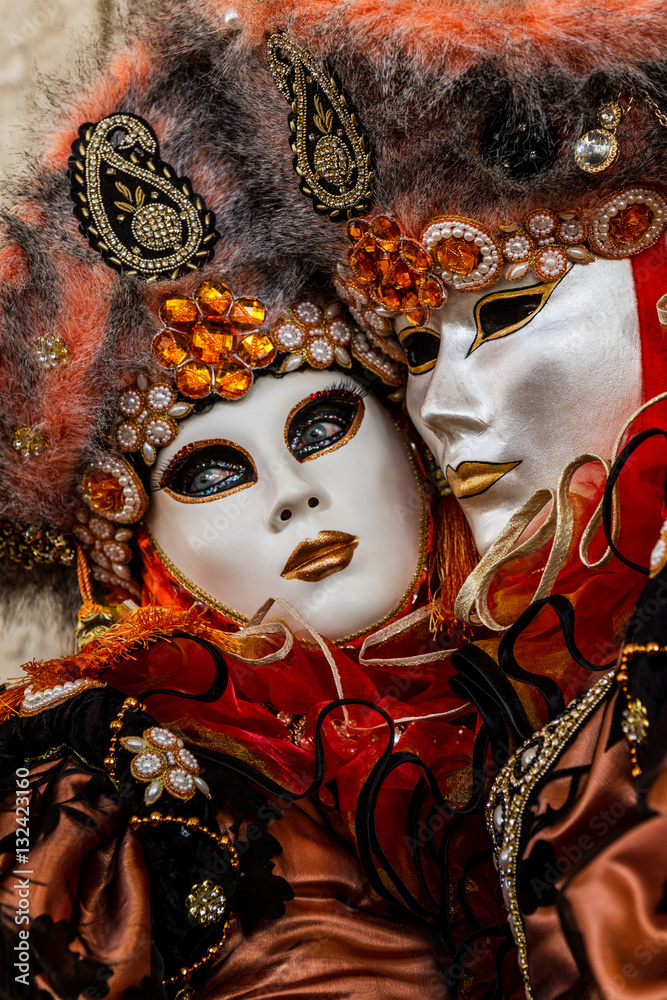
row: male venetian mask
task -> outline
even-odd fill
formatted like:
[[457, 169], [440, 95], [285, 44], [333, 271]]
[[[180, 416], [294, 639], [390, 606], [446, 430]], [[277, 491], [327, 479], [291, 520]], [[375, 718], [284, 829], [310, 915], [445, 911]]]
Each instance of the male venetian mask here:
[[572, 267], [560, 281], [543, 282], [530, 273], [519, 282], [502, 280], [484, 292], [451, 291], [446, 306], [433, 312], [426, 330], [407, 332], [408, 322], [400, 317], [394, 322], [407, 353], [410, 370], [406, 404], [413, 421], [439, 462], [468, 519], [480, 554], [487, 551], [513, 513], [539, 488], [556, 486], [563, 468], [574, 457], [586, 451], [609, 459], [621, 425], [642, 402], [641, 351], [632, 271], [630, 261], [599, 260], [587, 267]]
[[260, 378], [247, 396], [194, 415], [181, 423], [177, 439], [162, 450], [151, 476], [152, 497], [146, 523], [162, 555], [177, 579], [235, 620], [244, 621], [269, 597], [282, 598], [298, 609], [315, 628], [328, 638], [341, 638], [365, 630], [400, 608], [421, 570], [421, 489], [405, 444], [387, 412], [373, 396], [365, 397], [355, 380], [328, 371], [302, 371], [280, 379]]

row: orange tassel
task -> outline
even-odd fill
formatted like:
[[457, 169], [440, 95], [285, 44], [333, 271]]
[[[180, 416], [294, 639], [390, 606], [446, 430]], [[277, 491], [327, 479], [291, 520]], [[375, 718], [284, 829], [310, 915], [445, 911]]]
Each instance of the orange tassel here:
[[479, 558], [469, 525], [458, 502], [455, 497], [448, 495], [439, 499], [435, 512], [435, 548], [436, 558], [429, 582], [429, 599], [431, 607], [431, 628], [434, 633], [446, 622], [450, 622], [453, 616], [455, 600], [462, 585], [478, 563]]

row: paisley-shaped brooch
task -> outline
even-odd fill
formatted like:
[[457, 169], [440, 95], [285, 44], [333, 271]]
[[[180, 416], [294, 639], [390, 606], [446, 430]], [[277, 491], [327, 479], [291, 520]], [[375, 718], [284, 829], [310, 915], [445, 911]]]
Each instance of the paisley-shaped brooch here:
[[371, 153], [368, 139], [351, 104], [334, 76], [324, 65], [320, 65], [305, 49], [281, 32], [270, 36], [266, 47], [269, 67], [278, 88], [291, 106], [288, 122], [291, 134], [290, 147], [294, 155], [293, 166], [300, 179], [301, 192], [312, 199], [315, 210], [338, 222], [366, 212], [369, 206], [372, 193]]
[[215, 230], [215, 215], [207, 209], [203, 198], [193, 192], [191, 184], [160, 159], [158, 141], [151, 127], [137, 115], [118, 113], [106, 117], [96, 124], [86, 123], [81, 126], [69, 160], [72, 197], [82, 233], [110, 267], [151, 280], [175, 279], [185, 272], [199, 269], [212, 257], [219, 234]]

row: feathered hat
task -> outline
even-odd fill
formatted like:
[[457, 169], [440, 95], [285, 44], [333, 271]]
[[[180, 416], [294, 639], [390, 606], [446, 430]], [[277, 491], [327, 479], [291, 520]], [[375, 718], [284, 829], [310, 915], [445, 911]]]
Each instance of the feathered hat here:
[[[90, 536], [90, 513], [136, 515], [142, 500], [122, 452], [152, 453], [203, 391], [231, 396], [266, 366], [362, 362], [393, 387], [400, 383], [401, 350], [389, 335], [391, 315], [403, 311], [417, 325], [444, 302], [448, 288], [476, 290], [504, 275], [519, 277], [531, 268], [549, 278], [571, 264], [638, 254], [661, 239], [667, 212], [662, 185], [667, 165], [667, 14], [661, 0], [601, 0], [583, 9], [573, 2], [500, 3], [495, 0], [362, 2], [242, 0], [232, 8], [215, 0], [158, 0], [136, 13], [112, 57], [56, 111], [45, 154], [17, 180], [18, 204], [4, 216], [0, 254], [0, 508], [4, 556], [56, 562], [74, 559], [67, 535], [78, 522], [81, 537]], [[338, 271], [333, 283], [365, 333], [331, 326], [346, 320], [338, 312], [276, 328], [285, 309]], [[115, 518], [116, 539], [102, 526], [94, 543], [125, 544], [123, 517]]]

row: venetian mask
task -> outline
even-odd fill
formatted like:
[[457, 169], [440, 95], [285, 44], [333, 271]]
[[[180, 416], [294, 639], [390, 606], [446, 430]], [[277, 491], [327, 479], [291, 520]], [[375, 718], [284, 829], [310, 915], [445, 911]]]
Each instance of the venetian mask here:
[[152, 500], [145, 522], [167, 567], [187, 589], [242, 624], [270, 597], [285, 599], [322, 635], [334, 639], [351, 636], [381, 622], [404, 605], [422, 569], [424, 498], [407, 446], [384, 407], [350, 378], [326, 371], [302, 371], [280, 378], [264, 377], [240, 400], [216, 405], [181, 422], [177, 439], [163, 449], [151, 476]]
[[518, 282], [499, 281], [483, 294], [451, 291], [446, 306], [433, 312], [428, 329], [409, 331], [405, 319], [395, 321], [411, 367], [406, 401], [412, 420], [437, 459], [467, 517], [480, 555], [486, 552], [514, 512], [540, 487], [556, 487], [562, 470], [572, 458], [587, 451], [609, 459], [619, 430], [642, 401], [642, 375], [640, 341], [632, 268], [629, 261], [598, 260], [585, 267], [575, 266], [557, 283], [543, 283], [533, 275]]

